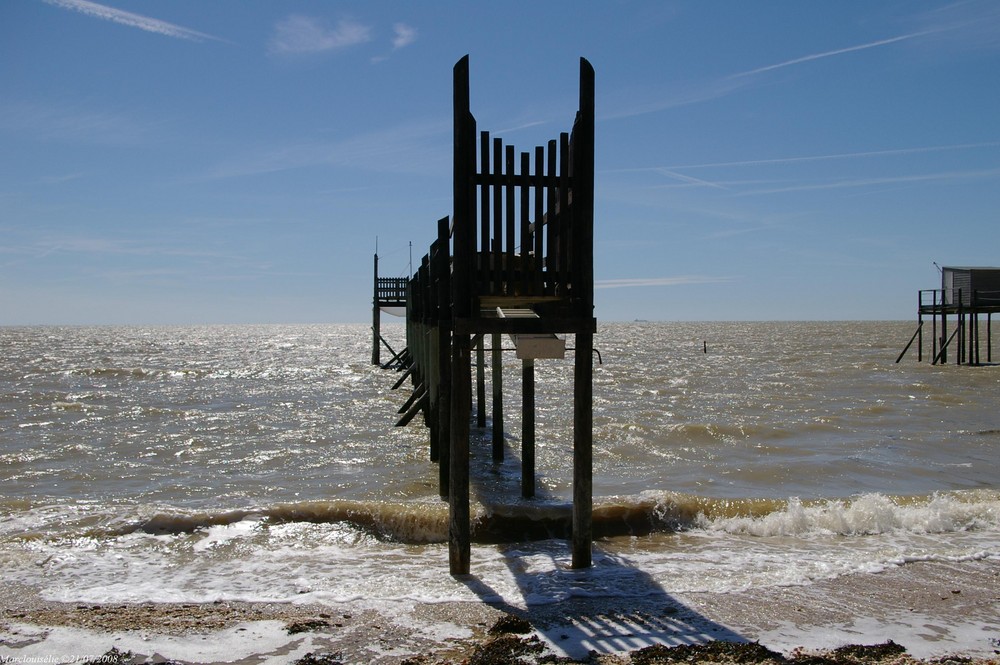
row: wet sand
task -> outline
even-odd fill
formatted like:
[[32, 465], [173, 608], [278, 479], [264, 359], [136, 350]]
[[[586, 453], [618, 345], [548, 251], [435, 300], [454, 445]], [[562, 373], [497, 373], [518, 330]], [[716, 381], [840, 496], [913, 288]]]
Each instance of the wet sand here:
[[[618, 599], [576, 599], [557, 604], [529, 607], [471, 602], [430, 604], [413, 602], [359, 601], [334, 606], [287, 603], [135, 604], [100, 605], [44, 602], [33, 590], [0, 582], [0, 662], [92, 662], [107, 654], [104, 662], [257, 663], [378, 663], [382, 664], [590, 662], [611, 665], [668, 662], [794, 662], [813, 665], [823, 662], [941, 662], [945, 658], [967, 663], [1000, 663], [1000, 560], [991, 559], [963, 563], [915, 562], [876, 574], [859, 574], [809, 586], [760, 589], [746, 592]], [[848, 645], [883, 645], [889, 640], [893, 645], [861, 653], [842, 649]], [[716, 640], [745, 646], [689, 648]]]

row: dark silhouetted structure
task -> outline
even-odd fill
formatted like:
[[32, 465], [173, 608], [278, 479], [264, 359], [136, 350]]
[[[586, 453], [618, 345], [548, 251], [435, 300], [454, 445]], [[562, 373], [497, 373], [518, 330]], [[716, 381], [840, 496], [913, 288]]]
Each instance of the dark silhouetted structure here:
[[[451, 574], [468, 574], [470, 565], [469, 453], [472, 395], [472, 350], [483, 357], [485, 336], [492, 337], [494, 460], [503, 456], [501, 372], [501, 335], [512, 338], [522, 363], [522, 495], [534, 496], [534, 359], [563, 357], [566, 342], [556, 334], [575, 335], [574, 390], [573, 394], [574, 470], [572, 533], [573, 567], [590, 567], [592, 539], [592, 403], [593, 337], [596, 330], [593, 302], [594, 117], [594, 69], [581, 58], [579, 107], [572, 131], [524, 153], [478, 129], [470, 108], [469, 63], [467, 55], [454, 66], [454, 151], [453, 216], [438, 221], [437, 237], [407, 286], [407, 371], [416, 389], [402, 410], [401, 426], [421, 412], [430, 431], [430, 457], [439, 464], [440, 494], [449, 501], [449, 553]], [[479, 425], [485, 425], [483, 405], [483, 361], [479, 361]], [[381, 300], [376, 266], [375, 318]]]

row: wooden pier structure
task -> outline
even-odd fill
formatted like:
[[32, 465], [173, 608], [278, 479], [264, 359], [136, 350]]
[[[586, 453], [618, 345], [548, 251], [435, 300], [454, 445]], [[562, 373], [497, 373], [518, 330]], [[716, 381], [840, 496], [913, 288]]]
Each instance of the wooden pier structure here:
[[386, 366], [397, 366], [405, 361], [402, 353], [397, 354], [388, 344], [381, 334], [381, 315], [384, 310], [397, 315], [405, 313], [407, 299], [406, 295], [409, 278], [388, 278], [379, 276], [379, 259], [377, 249], [374, 258], [374, 281], [372, 339], [372, 365], [381, 365], [381, 357], [380, 352], [383, 345], [392, 353], [392, 357]]
[[[437, 221], [436, 238], [406, 286], [406, 373], [415, 388], [397, 424], [406, 425], [420, 412], [429, 430], [430, 459], [438, 463], [440, 495], [449, 502], [449, 562], [452, 575], [468, 574], [470, 567], [470, 440], [472, 412], [472, 353], [477, 352], [478, 426], [485, 427], [484, 389], [485, 341], [489, 337], [492, 349], [493, 423], [492, 460], [503, 460], [502, 338], [510, 337], [522, 362], [522, 497], [531, 498], [535, 494], [534, 361], [540, 358], [564, 358], [565, 335], [574, 334], [572, 565], [578, 569], [592, 564], [592, 404], [593, 336], [597, 329], [593, 306], [594, 114], [594, 69], [584, 58], [580, 60], [579, 108], [571, 131], [523, 153], [478, 128], [470, 109], [469, 60], [467, 55], [453, 69], [454, 98], [453, 213]], [[376, 268], [375, 312], [397, 294], [398, 284], [386, 282], [382, 292]]]
[[932, 325], [931, 338], [931, 364], [948, 363], [950, 345], [955, 341], [955, 360], [957, 364], [982, 365], [982, 340], [981, 320], [985, 314], [985, 353], [986, 363], [992, 363], [992, 314], [1000, 312], [1000, 267], [941, 267], [942, 285], [941, 289], [927, 289], [918, 291], [918, 324], [915, 332], [895, 362], [900, 362], [913, 343], [917, 342], [918, 362], [923, 360], [924, 317], [930, 317]]

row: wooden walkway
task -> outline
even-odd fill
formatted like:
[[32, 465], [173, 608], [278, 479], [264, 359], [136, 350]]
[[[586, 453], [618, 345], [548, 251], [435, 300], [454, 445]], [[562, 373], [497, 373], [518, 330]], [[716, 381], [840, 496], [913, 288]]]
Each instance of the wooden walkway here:
[[[534, 495], [534, 361], [538, 358], [562, 358], [566, 342], [556, 334], [575, 336], [573, 419], [574, 459], [572, 566], [589, 567], [592, 561], [592, 402], [593, 338], [596, 328], [593, 307], [594, 109], [594, 70], [584, 58], [580, 62], [579, 108], [571, 131], [523, 153], [485, 131], [478, 132], [470, 107], [469, 60], [467, 55], [454, 66], [454, 156], [453, 215], [438, 220], [436, 238], [406, 287], [408, 374], [415, 388], [400, 425], [422, 413], [429, 430], [430, 458], [439, 464], [440, 495], [449, 501], [449, 557], [451, 574], [468, 574], [470, 566], [470, 507], [469, 468], [472, 391], [472, 351], [483, 354], [485, 336], [491, 336], [493, 352], [494, 424], [502, 428], [501, 335], [512, 338], [522, 363], [522, 496]], [[503, 432], [493, 437], [493, 459], [503, 459]], [[376, 285], [376, 312], [380, 296]]]

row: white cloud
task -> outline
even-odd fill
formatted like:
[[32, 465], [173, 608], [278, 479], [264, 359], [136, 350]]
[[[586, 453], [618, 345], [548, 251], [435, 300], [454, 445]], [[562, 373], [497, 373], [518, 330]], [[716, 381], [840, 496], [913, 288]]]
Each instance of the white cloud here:
[[270, 52], [281, 54], [291, 54], [314, 53], [345, 48], [370, 41], [372, 36], [370, 27], [348, 20], [342, 20], [332, 29], [319, 19], [298, 15], [291, 15], [277, 24], [270, 45]]
[[417, 30], [411, 26], [403, 23], [397, 23], [393, 25], [394, 37], [392, 43], [394, 49], [399, 49], [407, 46], [413, 43], [417, 37]]
[[222, 41], [216, 37], [161, 20], [121, 10], [85, 0], [43, 0], [49, 4], [65, 9], [76, 11], [89, 16], [150, 32], [170, 37], [194, 41], [211, 40]]
[[639, 287], [677, 286], [733, 282], [733, 278], [688, 275], [684, 276], [645, 278], [633, 278], [602, 280], [595, 281], [595, 288], [601, 289]]

